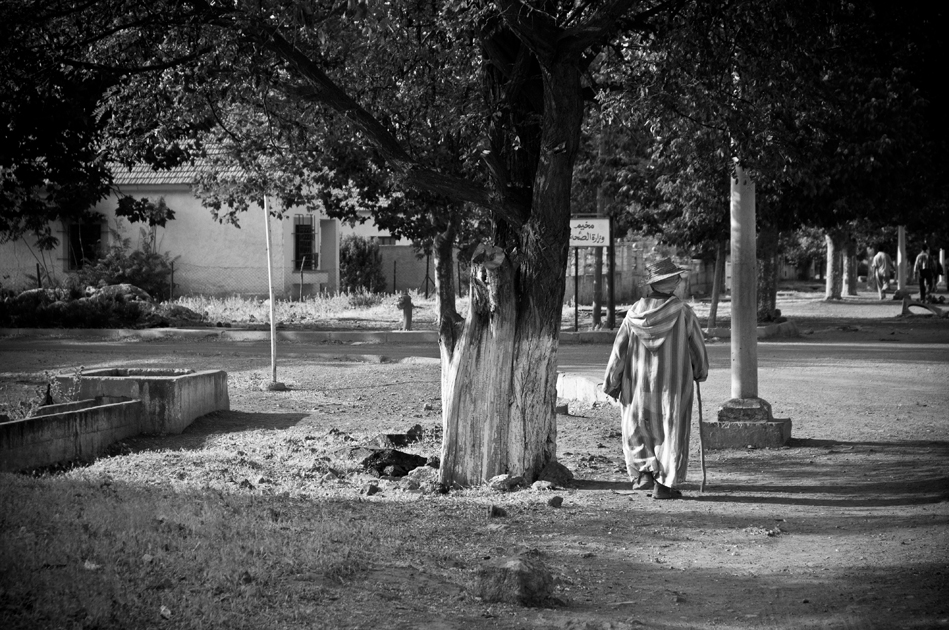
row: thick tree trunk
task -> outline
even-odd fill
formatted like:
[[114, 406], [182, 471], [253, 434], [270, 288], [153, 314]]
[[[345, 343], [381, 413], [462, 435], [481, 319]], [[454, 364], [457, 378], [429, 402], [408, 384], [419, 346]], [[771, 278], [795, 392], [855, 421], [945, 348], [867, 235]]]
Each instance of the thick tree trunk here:
[[842, 299], [842, 257], [841, 252], [843, 248], [843, 244], [842, 233], [837, 230], [830, 230], [825, 234], [826, 252], [825, 287], [825, 300]]
[[762, 225], [758, 234], [757, 249], [758, 264], [757, 269], [757, 317], [759, 322], [772, 321], [775, 312], [778, 274], [778, 232], [776, 228], [766, 225]]
[[843, 253], [843, 262], [842, 266], [843, 272], [843, 285], [846, 291], [847, 296], [857, 296], [857, 250], [856, 241], [851, 238], [847, 238], [844, 244]]
[[556, 455], [556, 360], [569, 240], [570, 192], [573, 164], [579, 142], [582, 107], [579, 70], [576, 61], [552, 59], [544, 69], [544, 112], [539, 161], [533, 183], [531, 213], [525, 225], [514, 233], [499, 222], [495, 242], [513, 242], [500, 265], [494, 268], [483, 267], [472, 277], [471, 304], [464, 330], [452, 357], [443, 398], [444, 430], [440, 476], [446, 485], [472, 486], [503, 473], [522, 475], [531, 482]]
[[711, 300], [708, 321], [708, 328], [715, 328], [717, 325], [717, 312], [722, 288], [724, 284], [724, 277], [726, 257], [726, 251], [728, 244], [728, 240], [723, 240], [718, 242], [716, 249], [716, 259], [713, 280]]
[[435, 280], [438, 303], [438, 325], [442, 371], [441, 376], [442, 392], [446, 390], [449, 379], [451, 360], [461, 334], [462, 319], [457, 312], [455, 304], [453, 264], [454, 228], [450, 226], [434, 239], [432, 251], [435, 264]]

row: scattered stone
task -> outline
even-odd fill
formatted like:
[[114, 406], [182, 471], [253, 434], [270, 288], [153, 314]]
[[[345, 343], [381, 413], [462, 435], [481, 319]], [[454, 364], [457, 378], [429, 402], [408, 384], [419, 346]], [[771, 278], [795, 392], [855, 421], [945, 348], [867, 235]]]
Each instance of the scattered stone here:
[[508, 474], [502, 474], [491, 478], [488, 482], [488, 486], [492, 489], [501, 492], [507, 492], [512, 490], [517, 487], [524, 485], [525, 482], [523, 477], [519, 476], [512, 476]]
[[393, 449], [384, 449], [375, 451], [361, 462], [361, 466], [369, 472], [378, 476], [386, 474], [386, 468], [393, 467], [391, 471], [395, 472], [399, 468], [403, 469], [401, 475], [394, 474], [389, 476], [401, 476], [418, 467], [426, 465], [427, 459], [423, 457], [407, 453]]
[[371, 439], [366, 445], [372, 448], [378, 448], [382, 449], [389, 448], [394, 448], [397, 446], [396, 442], [391, 439], [389, 435], [385, 434], [379, 434]]
[[505, 509], [498, 506], [493, 505], [488, 508], [487, 513], [488, 517], [490, 518], [507, 517], [507, 512]]
[[404, 477], [408, 472], [403, 466], [397, 465], [390, 465], [383, 468], [382, 473], [383, 476], [392, 477]]
[[415, 492], [425, 494], [443, 494], [447, 492], [447, 488], [439, 482], [439, 474], [437, 470], [428, 466], [421, 466], [409, 472], [399, 483], [399, 488], [405, 491]]
[[142, 301], [146, 302], [151, 301], [151, 296], [144, 290], [131, 284], [125, 283], [105, 286], [96, 290], [94, 295], [88, 297], [94, 297], [98, 300], [112, 300], [118, 302]]
[[440, 469], [440, 458], [437, 456], [429, 456], [426, 461], [426, 466], [430, 467], [434, 469]]
[[531, 486], [532, 491], [551, 491], [557, 489], [556, 485], [549, 481], [535, 481]]
[[559, 508], [563, 505], [563, 497], [559, 496], [554, 496], [549, 499], [547, 503], [550, 507]]
[[360, 494], [367, 496], [372, 496], [381, 492], [380, 488], [375, 482], [371, 482], [364, 485], [360, 490]]
[[544, 468], [538, 477], [538, 480], [549, 481], [560, 487], [567, 487], [574, 478], [573, 473], [565, 466], [552, 459]]
[[490, 561], [478, 570], [472, 589], [472, 594], [486, 602], [499, 602], [512, 603], [528, 606], [542, 606], [549, 602], [553, 594], [554, 582], [552, 571], [539, 559], [522, 555], [515, 558], [503, 558]]
[[423, 435], [423, 428], [418, 423], [402, 434], [380, 434], [371, 439], [367, 445], [373, 448], [389, 449], [410, 444], [420, 441]]

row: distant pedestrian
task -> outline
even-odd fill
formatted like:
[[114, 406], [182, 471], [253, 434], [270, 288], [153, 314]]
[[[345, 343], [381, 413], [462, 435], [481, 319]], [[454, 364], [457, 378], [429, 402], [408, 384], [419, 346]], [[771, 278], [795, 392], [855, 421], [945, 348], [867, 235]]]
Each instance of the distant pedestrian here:
[[943, 275], [944, 271], [942, 266], [939, 260], [936, 256], [931, 254], [930, 256], [932, 264], [932, 268], [929, 280], [929, 291], [931, 298], [936, 293], [940, 276]]
[[872, 257], [870, 267], [871, 271], [871, 275], [874, 279], [880, 300], [884, 300], [886, 296], [886, 291], [889, 287], [890, 278], [893, 270], [893, 265], [891, 257], [881, 248], [872, 248], [871, 251], [875, 252]]
[[918, 282], [920, 293], [920, 302], [927, 303], [927, 293], [930, 288], [930, 279], [934, 270], [928, 246], [924, 244], [921, 251], [916, 258], [913, 270], [914, 276]]
[[414, 305], [409, 294], [407, 289], [403, 289], [402, 293], [398, 299], [396, 305], [402, 312], [402, 321], [401, 330], [406, 331], [411, 331]]
[[669, 257], [647, 266], [646, 283], [651, 290], [629, 310], [616, 336], [604, 377], [604, 393], [620, 401], [622, 412], [622, 439], [627, 471], [635, 490], [653, 490], [653, 499], [672, 499], [681, 497], [681, 492], [675, 488], [686, 479], [694, 388], [693, 381], [704, 381], [708, 374], [708, 360], [701, 327], [692, 309], [673, 294], [686, 269], [678, 268]]

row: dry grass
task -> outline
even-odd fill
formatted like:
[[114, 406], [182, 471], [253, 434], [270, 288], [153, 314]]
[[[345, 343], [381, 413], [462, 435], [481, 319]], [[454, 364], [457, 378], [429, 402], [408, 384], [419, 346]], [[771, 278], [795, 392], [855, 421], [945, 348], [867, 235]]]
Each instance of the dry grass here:
[[[394, 325], [401, 321], [402, 314], [397, 305], [398, 295], [358, 293], [335, 293], [308, 297], [299, 301], [278, 300], [275, 305], [275, 318], [281, 324], [317, 325], [334, 321], [369, 322], [385, 325]], [[269, 323], [269, 300], [235, 296], [224, 298], [197, 296], [178, 297], [175, 303], [188, 308], [203, 316], [207, 322], [227, 322], [239, 324]], [[432, 323], [436, 320], [437, 302], [434, 293], [430, 293], [427, 299], [423, 293], [409, 292], [414, 307], [413, 321], [423, 323]], [[468, 298], [459, 298], [456, 305], [462, 312], [466, 312]]]

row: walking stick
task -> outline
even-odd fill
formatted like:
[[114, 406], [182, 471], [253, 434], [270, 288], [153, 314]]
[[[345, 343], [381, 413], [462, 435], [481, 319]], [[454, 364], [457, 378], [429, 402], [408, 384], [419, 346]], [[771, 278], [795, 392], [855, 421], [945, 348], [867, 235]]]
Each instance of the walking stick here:
[[704, 437], [703, 424], [703, 417], [701, 393], [699, 381], [695, 381], [699, 415], [699, 432], [700, 454], [700, 458], [702, 473], [702, 480], [700, 488], [700, 492], [704, 492], [705, 490], [707, 472], [706, 470]]

